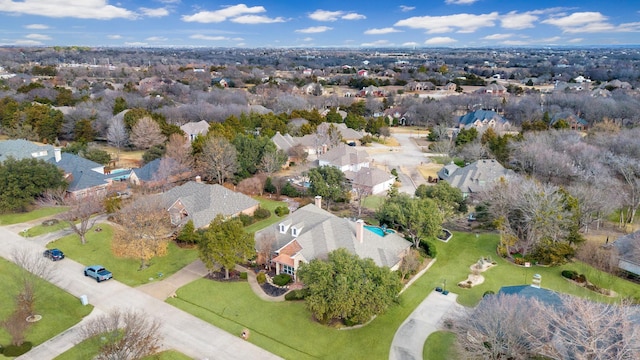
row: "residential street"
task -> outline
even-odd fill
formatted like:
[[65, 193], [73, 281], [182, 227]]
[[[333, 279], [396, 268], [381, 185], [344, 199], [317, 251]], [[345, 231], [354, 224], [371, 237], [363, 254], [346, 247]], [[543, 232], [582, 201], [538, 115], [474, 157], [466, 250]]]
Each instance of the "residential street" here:
[[[163, 324], [162, 329], [164, 336], [164, 348], [173, 349], [195, 359], [277, 359], [278, 357], [240, 338], [224, 331], [143, 292], [125, 285], [117, 281], [117, 275], [111, 280], [99, 284], [92, 279], [83, 276], [83, 265], [67, 258], [55, 264], [58, 270], [52, 283], [65, 290], [78, 298], [82, 295], [87, 295], [89, 302], [96, 308], [90, 316], [95, 316], [94, 313], [105, 313], [116, 308], [125, 309], [134, 308], [156, 317]], [[76, 326], [35, 348], [19, 358], [24, 360], [32, 359], [36, 360], [51, 359], [75, 345], [80, 340]], [[13, 249], [17, 248], [40, 253], [44, 250], [44, 246], [38, 241], [23, 238], [5, 227], [0, 227], [0, 256], [11, 260]]]

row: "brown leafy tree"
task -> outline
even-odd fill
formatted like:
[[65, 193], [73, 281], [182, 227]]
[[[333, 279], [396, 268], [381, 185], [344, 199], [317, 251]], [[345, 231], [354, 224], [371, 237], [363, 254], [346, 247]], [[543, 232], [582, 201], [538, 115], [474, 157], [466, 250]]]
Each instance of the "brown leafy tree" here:
[[160, 322], [149, 315], [134, 310], [122, 311], [117, 309], [88, 322], [82, 329], [82, 334], [99, 348], [99, 354], [93, 359], [104, 360], [130, 360], [141, 359], [154, 354], [161, 348], [162, 339]]
[[160, 145], [166, 141], [166, 137], [162, 133], [160, 127], [156, 121], [149, 117], [143, 117], [131, 128], [130, 141], [136, 148], [143, 149], [148, 149], [156, 145]]
[[236, 149], [226, 138], [220, 137], [211, 137], [206, 140], [203, 150], [198, 159], [198, 166], [205, 176], [221, 185], [238, 170], [237, 153]]
[[149, 260], [157, 256], [162, 256], [166, 254], [169, 237], [171, 230], [169, 213], [164, 208], [157, 197], [151, 197], [147, 196], [138, 198], [122, 208], [115, 216], [115, 220], [120, 226], [116, 226], [112, 245], [113, 251], [118, 256], [130, 257], [140, 259], [140, 269], [148, 267]]
[[95, 215], [104, 211], [104, 197], [99, 195], [94, 194], [80, 199], [71, 199], [66, 202], [70, 209], [62, 215], [63, 220], [67, 222], [72, 230], [80, 237], [81, 244], [86, 244], [86, 234], [93, 226], [98, 219]]

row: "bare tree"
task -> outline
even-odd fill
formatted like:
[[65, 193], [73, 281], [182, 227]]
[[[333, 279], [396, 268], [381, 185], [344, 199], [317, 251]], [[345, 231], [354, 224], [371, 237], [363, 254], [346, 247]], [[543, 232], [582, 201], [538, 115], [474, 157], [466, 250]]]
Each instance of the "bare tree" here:
[[403, 280], [409, 275], [418, 270], [420, 266], [421, 262], [420, 254], [417, 249], [410, 249], [408, 253], [403, 257], [400, 265], [398, 270], [400, 273]]
[[140, 119], [137, 122], [131, 129], [130, 140], [133, 145], [140, 149], [148, 149], [156, 145], [162, 144], [166, 141], [166, 137], [162, 133], [158, 123], [148, 116]]
[[162, 338], [160, 329], [161, 325], [159, 321], [147, 314], [133, 310], [123, 311], [116, 309], [89, 322], [82, 328], [83, 336], [96, 344], [100, 348], [99, 353], [95, 359], [102, 360], [132, 360], [144, 358], [155, 353], [161, 348]]
[[237, 151], [233, 145], [225, 138], [221, 137], [211, 137], [208, 138], [198, 159], [198, 166], [208, 178], [216, 181], [221, 185], [236, 172], [238, 168], [237, 159]]
[[250, 178], [245, 179], [239, 182], [237, 186], [237, 190], [245, 194], [262, 195], [264, 191], [264, 186], [266, 177], [257, 175]]
[[86, 244], [86, 234], [94, 225], [98, 218], [96, 215], [101, 213], [104, 209], [104, 197], [96, 194], [92, 194], [83, 198], [77, 199], [67, 199], [66, 204], [71, 208], [66, 212], [61, 215], [62, 219], [68, 223], [70, 227], [80, 238], [81, 244]]
[[173, 182], [188, 178], [192, 176], [194, 165], [194, 161], [189, 144], [185, 138], [178, 134], [172, 134], [166, 146], [165, 156], [160, 161], [159, 169], [155, 175], [154, 181], [162, 183]]
[[453, 329], [457, 336], [457, 349], [464, 359], [509, 359], [518, 360], [531, 359], [535, 354], [532, 342], [532, 335], [538, 335], [542, 332], [532, 319], [541, 319], [540, 315], [535, 311], [532, 305], [533, 301], [525, 298], [513, 295], [498, 295], [485, 297], [479, 306], [461, 313], [459, 317], [453, 320]]
[[305, 163], [307, 160], [308, 154], [305, 149], [301, 144], [297, 144], [295, 145], [289, 149], [288, 154], [290, 156], [300, 163]]
[[115, 117], [109, 125], [107, 132], [107, 140], [110, 145], [116, 147], [117, 151], [116, 160], [119, 160], [120, 151], [123, 147], [127, 145], [129, 141], [129, 137], [122, 117]]
[[271, 233], [264, 233], [256, 239], [256, 245], [258, 252], [258, 263], [264, 265], [265, 269], [270, 270], [271, 268], [271, 264], [273, 247], [275, 243], [275, 234]]
[[273, 146], [267, 146], [264, 152], [261, 160], [260, 167], [267, 175], [269, 178], [274, 173], [282, 169], [282, 167], [286, 162], [288, 158], [287, 154], [284, 151], [277, 149]]
[[112, 244], [113, 249], [116, 255], [136, 258], [140, 260], [140, 269], [148, 267], [148, 261], [154, 257], [165, 255], [167, 251], [168, 239], [171, 232], [171, 224], [169, 214], [163, 206], [158, 197], [145, 196], [135, 199], [130, 203], [122, 208], [115, 216], [115, 220], [120, 226], [115, 227], [115, 232]]
[[539, 321], [527, 321], [538, 325], [538, 331], [544, 332], [539, 336], [531, 338], [536, 354], [558, 359], [636, 359], [640, 358], [640, 329], [636, 322], [640, 314], [640, 310], [626, 301], [615, 304], [599, 303], [573, 296], [562, 295], [562, 305], [559, 309], [537, 302], [531, 309], [539, 314], [536, 317]]

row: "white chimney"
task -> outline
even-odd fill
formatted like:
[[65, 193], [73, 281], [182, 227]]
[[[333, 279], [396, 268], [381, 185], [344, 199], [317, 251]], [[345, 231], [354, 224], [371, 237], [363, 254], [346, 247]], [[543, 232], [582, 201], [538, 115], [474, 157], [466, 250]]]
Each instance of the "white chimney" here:
[[360, 244], [362, 244], [364, 240], [364, 221], [361, 219], [360, 219], [356, 221], [356, 238]]
[[315, 199], [315, 206], [319, 208], [321, 208], [322, 198], [320, 195], [316, 195], [314, 199]]
[[59, 148], [54, 148], [54, 156], [56, 163], [61, 161], [61, 149]]
[[201, 179], [201, 175], [200, 177], [199, 175], [195, 177], [195, 181], [196, 183], [200, 183], [202, 182]]

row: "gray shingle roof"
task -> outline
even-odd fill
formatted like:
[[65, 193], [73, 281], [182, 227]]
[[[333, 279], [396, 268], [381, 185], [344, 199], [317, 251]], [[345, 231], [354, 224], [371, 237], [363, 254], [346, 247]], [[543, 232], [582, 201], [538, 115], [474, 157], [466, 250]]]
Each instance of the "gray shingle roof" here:
[[495, 160], [483, 159], [485, 160], [479, 160], [462, 168], [455, 169], [448, 177], [444, 178], [450, 185], [459, 189], [464, 193], [472, 193], [481, 191], [485, 186], [490, 185], [499, 178], [511, 175], [514, 171], [504, 168], [501, 164]]
[[156, 159], [146, 164], [142, 168], [133, 169], [133, 171], [136, 175], [139, 180], [148, 182], [157, 179], [155, 177], [160, 167], [161, 159]]
[[624, 270], [635, 274], [640, 275], [640, 230], [624, 236], [622, 236], [611, 244], [616, 247], [620, 257], [619, 262], [619, 267]]
[[64, 170], [65, 174], [71, 174], [72, 178], [68, 188], [69, 191], [77, 191], [107, 184], [107, 179], [111, 176], [107, 176], [103, 173], [93, 169], [103, 170], [103, 165], [70, 153], [61, 153], [61, 157], [60, 161], [56, 162], [54, 157], [49, 158], [47, 161], [55, 165], [59, 168]]
[[401, 259], [401, 254], [412, 245], [400, 236], [396, 234], [389, 234], [383, 237], [365, 229], [362, 244], [358, 241], [356, 235], [357, 223], [345, 218], [340, 218], [312, 204], [309, 204], [292, 213], [280, 223], [293, 224], [304, 224], [298, 236], [294, 237], [289, 228], [284, 234], [279, 231], [279, 223], [260, 231], [256, 235], [256, 240], [264, 234], [275, 234], [274, 250], [279, 250], [295, 238], [302, 248], [301, 253], [308, 262], [314, 259], [325, 259], [330, 252], [339, 248], [343, 248], [362, 258], [371, 258], [378, 266], [394, 267]]
[[482, 121], [486, 120], [489, 121], [493, 119], [499, 124], [503, 124], [507, 122], [503, 117], [494, 111], [488, 110], [477, 110], [472, 112], [468, 113], [463, 116], [459, 117], [458, 121], [460, 125], [465, 125], [463, 126], [468, 127], [473, 124], [477, 121]]
[[318, 157], [321, 162], [326, 162], [331, 165], [336, 167], [340, 167], [348, 165], [354, 165], [366, 163], [368, 164], [370, 160], [367, 152], [363, 150], [358, 150], [353, 147], [342, 144], [331, 149]]
[[234, 216], [241, 212], [258, 204], [257, 201], [243, 194], [232, 191], [220, 185], [212, 185], [190, 181], [181, 186], [175, 187], [161, 195], [166, 208], [170, 207], [179, 200], [184, 205], [188, 215], [187, 219], [193, 220], [195, 228], [205, 227], [219, 214], [226, 216]]
[[345, 171], [345, 176], [351, 181], [353, 185], [357, 185], [369, 187], [373, 187], [375, 186], [391, 180], [395, 180], [395, 176], [392, 175], [383, 170], [376, 168], [362, 168], [356, 172], [349, 171]]
[[[9, 157], [13, 157], [14, 159], [19, 160], [26, 158], [37, 158], [45, 160], [53, 157], [53, 145], [39, 145], [29, 141], [21, 139], [11, 140], [0, 141], [0, 163]], [[32, 156], [38, 153], [43, 153], [39, 156]]]

